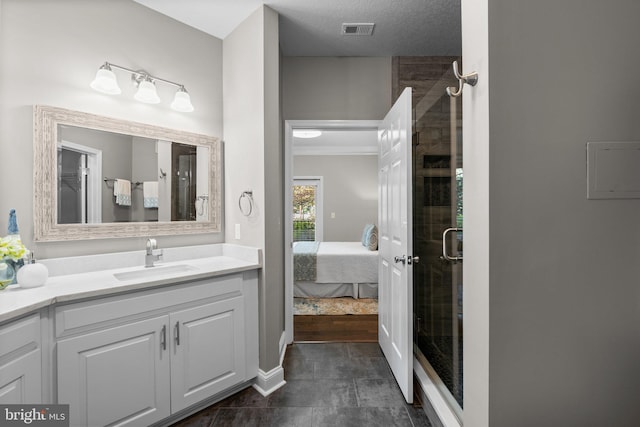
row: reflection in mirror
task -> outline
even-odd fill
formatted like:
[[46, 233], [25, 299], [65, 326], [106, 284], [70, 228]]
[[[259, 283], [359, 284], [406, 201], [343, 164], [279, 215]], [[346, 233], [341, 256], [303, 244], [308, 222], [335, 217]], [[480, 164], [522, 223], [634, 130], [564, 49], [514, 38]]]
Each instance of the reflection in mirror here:
[[[208, 197], [208, 182], [207, 178], [208, 148], [174, 142], [153, 139], [67, 125], [59, 125], [57, 149], [58, 205], [58, 224], [87, 224], [119, 222], [196, 221], [208, 221], [208, 214], [198, 196]], [[119, 185], [124, 185], [125, 194], [118, 197]], [[162, 175], [164, 170], [170, 170], [172, 174]]]
[[216, 138], [51, 107], [36, 106], [34, 110], [35, 186], [36, 240], [66, 240], [105, 237], [124, 237], [220, 231], [221, 198], [221, 142]]
[[196, 154], [196, 147], [183, 144], [172, 144], [172, 174], [171, 209], [171, 220], [196, 220], [195, 210], [196, 192], [195, 178], [197, 173]]

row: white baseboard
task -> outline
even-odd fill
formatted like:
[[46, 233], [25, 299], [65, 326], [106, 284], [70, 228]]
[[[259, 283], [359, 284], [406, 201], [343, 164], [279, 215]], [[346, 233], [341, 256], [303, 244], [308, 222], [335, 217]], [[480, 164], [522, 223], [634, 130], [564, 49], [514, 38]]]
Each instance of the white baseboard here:
[[252, 388], [257, 390], [262, 396], [266, 397], [287, 383], [284, 380], [284, 370], [282, 366], [278, 366], [268, 372], [265, 372], [258, 368], [258, 374]]
[[284, 377], [283, 363], [287, 347], [286, 336], [286, 331], [283, 332], [279, 341], [279, 365], [268, 372], [265, 372], [258, 368], [258, 373], [253, 387], [262, 395], [266, 397], [267, 396], [286, 384]]

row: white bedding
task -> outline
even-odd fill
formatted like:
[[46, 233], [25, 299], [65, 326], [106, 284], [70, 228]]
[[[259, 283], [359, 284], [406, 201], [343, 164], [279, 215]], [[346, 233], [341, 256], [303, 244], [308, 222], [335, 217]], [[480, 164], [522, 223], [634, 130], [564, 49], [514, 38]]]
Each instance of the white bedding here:
[[378, 251], [370, 251], [359, 242], [321, 242], [316, 255], [316, 266], [317, 272], [315, 281], [295, 281], [294, 286], [294, 296], [305, 297], [337, 297], [346, 296], [372, 298], [377, 298], [378, 266]]
[[317, 276], [316, 283], [378, 283], [378, 251], [370, 251], [359, 242], [321, 242], [317, 254]]

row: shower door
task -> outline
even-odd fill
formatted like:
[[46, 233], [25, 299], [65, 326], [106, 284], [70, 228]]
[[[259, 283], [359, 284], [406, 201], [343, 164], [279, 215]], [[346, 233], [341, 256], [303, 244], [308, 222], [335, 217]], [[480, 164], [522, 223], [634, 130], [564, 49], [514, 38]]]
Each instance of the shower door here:
[[[428, 106], [415, 114], [414, 154], [414, 226], [413, 230], [414, 252], [420, 255], [420, 262], [414, 266], [414, 350], [418, 359], [428, 372], [455, 413], [461, 418], [463, 402], [462, 378], [463, 337], [462, 322], [462, 182], [463, 178], [461, 98], [448, 97], [442, 88], [436, 98], [431, 91], [429, 101], [421, 103]], [[448, 79], [454, 74], [449, 70], [442, 79], [442, 86], [454, 86], [455, 79], [450, 85]]]
[[195, 206], [196, 194], [197, 160], [197, 150], [195, 146], [173, 142], [171, 145], [172, 165], [172, 170], [171, 213], [171, 221], [196, 221], [196, 210]]
[[87, 187], [86, 182], [87, 172], [87, 154], [61, 147], [57, 153], [58, 167], [57, 165], [58, 183], [58, 224], [82, 224], [87, 223]]

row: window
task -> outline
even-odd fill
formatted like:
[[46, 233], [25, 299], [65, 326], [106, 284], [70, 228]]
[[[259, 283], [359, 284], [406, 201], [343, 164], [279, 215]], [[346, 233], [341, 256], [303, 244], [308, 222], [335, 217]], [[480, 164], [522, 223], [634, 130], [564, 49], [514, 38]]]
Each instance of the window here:
[[299, 178], [294, 178], [293, 187], [293, 204], [292, 208], [293, 222], [293, 241], [322, 241], [322, 177], [306, 178]]

